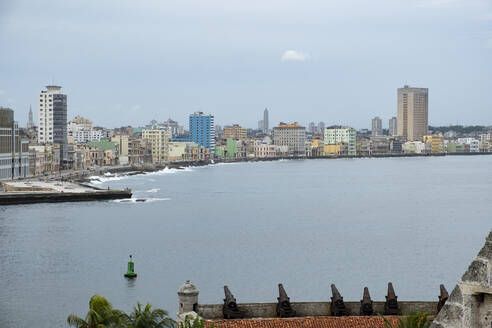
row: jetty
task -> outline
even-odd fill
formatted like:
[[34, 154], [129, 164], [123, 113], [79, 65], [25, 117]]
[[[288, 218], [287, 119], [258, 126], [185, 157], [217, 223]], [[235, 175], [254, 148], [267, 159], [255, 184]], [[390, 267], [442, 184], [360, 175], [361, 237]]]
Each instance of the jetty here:
[[101, 200], [110, 200], [131, 198], [132, 194], [131, 189], [117, 190], [103, 189], [83, 184], [63, 181], [49, 181], [27, 180], [21, 180], [17, 181], [1, 181], [3, 191], [0, 191], [0, 205], [11, 205], [41, 203], [68, 202], [94, 201]]

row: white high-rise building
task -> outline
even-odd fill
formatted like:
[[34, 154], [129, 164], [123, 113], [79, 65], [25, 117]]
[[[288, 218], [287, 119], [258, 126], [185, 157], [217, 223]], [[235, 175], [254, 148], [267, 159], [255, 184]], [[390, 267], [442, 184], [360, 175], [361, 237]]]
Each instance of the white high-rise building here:
[[382, 120], [378, 117], [374, 117], [372, 120], [372, 126], [371, 133], [372, 131], [372, 136], [381, 136], [383, 135]]
[[38, 111], [38, 142], [42, 144], [60, 144], [60, 159], [64, 161], [68, 160], [67, 143], [67, 95], [61, 93], [61, 86], [50, 85], [45, 87], [47, 88], [39, 94]]
[[391, 117], [393, 118], [389, 119], [389, 136], [396, 136], [397, 134], [397, 118], [395, 117]]

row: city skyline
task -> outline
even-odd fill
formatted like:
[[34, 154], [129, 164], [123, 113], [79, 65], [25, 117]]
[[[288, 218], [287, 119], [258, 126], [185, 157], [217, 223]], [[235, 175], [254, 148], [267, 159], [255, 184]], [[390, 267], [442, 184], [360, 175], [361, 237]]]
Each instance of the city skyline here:
[[[281, 121], [320, 121], [367, 129], [369, 120], [376, 115], [385, 120], [395, 115], [396, 98], [393, 89], [406, 84], [431, 89], [429, 122], [433, 125], [464, 124], [492, 124], [492, 100], [485, 96], [492, 87], [492, 68], [489, 61], [492, 51], [492, 3], [483, 0], [463, 1], [377, 1], [371, 4], [355, 0], [349, 3], [309, 1], [300, 6], [294, 1], [231, 3], [215, 1], [204, 4], [192, 1], [163, 3], [151, 0], [144, 6], [136, 6], [124, 1], [92, 5], [54, 0], [48, 0], [40, 4], [21, 0], [1, 2], [0, 41], [3, 45], [0, 90], [0, 104], [16, 109], [19, 118], [27, 117], [29, 105], [36, 106], [36, 94], [41, 86], [53, 83], [64, 85], [71, 113], [92, 118], [97, 125], [113, 127], [131, 124], [141, 125], [153, 119], [173, 119], [185, 123], [189, 112], [200, 111], [214, 114], [218, 125], [236, 123], [253, 128], [259, 118], [254, 112], [269, 108], [271, 124]], [[56, 35], [56, 46], [51, 40]]]

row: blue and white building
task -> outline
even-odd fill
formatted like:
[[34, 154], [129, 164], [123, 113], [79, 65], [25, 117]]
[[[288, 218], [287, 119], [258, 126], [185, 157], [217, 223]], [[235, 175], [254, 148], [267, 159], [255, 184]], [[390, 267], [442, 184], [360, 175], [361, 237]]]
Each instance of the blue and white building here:
[[215, 138], [214, 115], [206, 115], [202, 112], [195, 112], [189, 116], [189, 137], [190, 141], [197, 143], [199, 145], [210, 149], [210, 153], [213, 154], [215, 146]]

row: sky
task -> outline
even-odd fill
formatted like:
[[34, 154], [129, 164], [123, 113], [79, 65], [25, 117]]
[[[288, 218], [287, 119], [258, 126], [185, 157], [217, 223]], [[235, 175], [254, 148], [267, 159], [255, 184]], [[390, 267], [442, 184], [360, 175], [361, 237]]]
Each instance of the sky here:
[[171, 118], [187, 126], [188, 114], [197, 111], [214, 114], [217, 125], [241, 124], [246, 127], [256, 127], [266, 106], [270, 112], [270, 125], [296, 121], [306, 125], [311, 121], [348, 125], [358, 128], [370, 128], [371, 117], [380, 116], [383, 120], [383, 127], [387, 128], [389, 118], [396, 115], [396, 91], [404, 85], [429, 88], [429, 125], [492, 125], [492, 0], [302, 0], [206, 0], [95, 0], [0, 0], [0, 106], [13, 108], [21, 127], [26, 124], [30, 104], [37, 120], [37, 96], [44, 86], [53, 83], [61, 85], [68, 96], [68, 117], [83, 116], [93, 120], [95, 125], [111, 127], [144, 125], [153, 119], [161, 121]]

